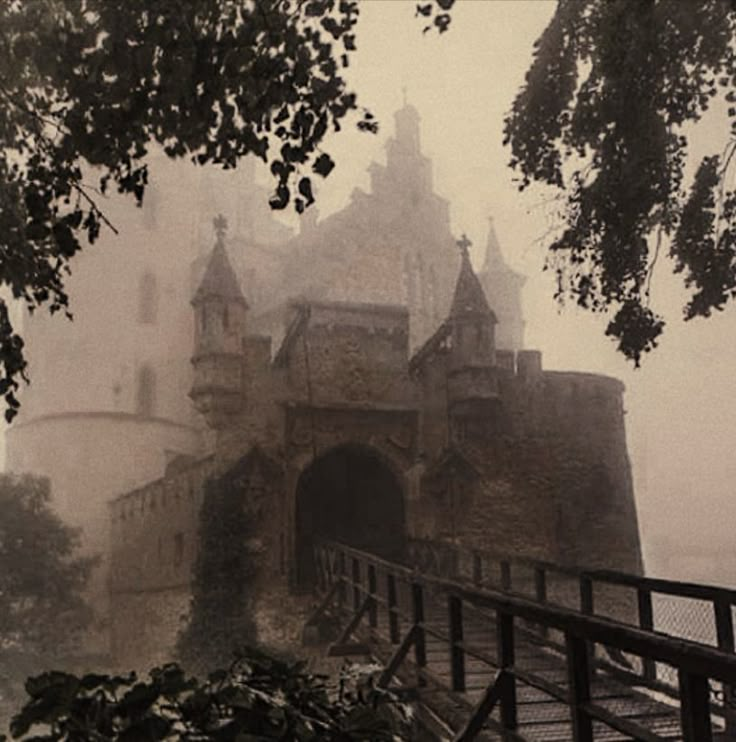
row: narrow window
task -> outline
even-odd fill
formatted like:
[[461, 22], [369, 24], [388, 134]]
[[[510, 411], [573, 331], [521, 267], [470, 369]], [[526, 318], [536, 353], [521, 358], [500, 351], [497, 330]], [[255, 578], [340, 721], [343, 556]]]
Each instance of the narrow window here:
[[142, 324], [155, 324], [157, 320], [158, 300], [158, 291], [157, 280], [154, 274], [150, 272], [145, 272], [141, 278], [139, 290], [138, 321]]
[[136, 407], [137, 414], [146, 417], [150, 417], [154, 416], [155, 408], [156, 384], [155, 372], [148, 366], [143, 366], [140, 370], [138, 376]]

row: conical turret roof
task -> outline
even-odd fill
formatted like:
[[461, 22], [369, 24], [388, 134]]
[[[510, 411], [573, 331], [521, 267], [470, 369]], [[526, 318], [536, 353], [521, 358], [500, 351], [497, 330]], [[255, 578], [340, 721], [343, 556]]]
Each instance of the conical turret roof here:
[[518, 273], [508, 266], [504, 258], [495, 229], [493, 217], [489, 217], [489, 228], [483, 265], [480, 272], [482, 274], [495, 274], [512, 275], [514, 279], [522, 284], [526, 281], [526, 277]]
[[488, 303], [485, 293], [472, 267], [468, 251], [470, 244], [469, 240], [463, 235], [462, 239], [457, 242], [461, 250], [461, 266], [449, 314], [450, 319], [458, 318], [469, 315], [486, 315], [492, 318], [493, 322], [496, 322], [496, 318]]
[[211, 254], [201, 282], [192, 300], [192, 304], [198, 304], [211, 297], [224, 299], [241, 303], [248, 309], [247, 302], [243, 294], [224, 245], [224, 236], [226, 225], [224, 218], [219, 217], [214, 221], [217, 237], [216, 242]]

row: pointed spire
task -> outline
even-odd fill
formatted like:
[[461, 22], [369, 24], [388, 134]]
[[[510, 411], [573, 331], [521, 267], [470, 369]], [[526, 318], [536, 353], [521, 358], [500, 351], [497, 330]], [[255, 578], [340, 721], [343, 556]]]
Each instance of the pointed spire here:
[[413, 153], [418, 154], [420, 150], [420, 118], [419, 113], [415, 107], [409, 103], [404, 102], [404, 105], [394, 114], [395, 122], [395, 135], [394, 139], [395, 143], [401, 150]]
[[515, 281], [521, 282], [522, 286], [525, 281], [525, 277], [518, 273], [508, 266], [504, 258], [495, 229], [493, 216], [488, 216], [489, 228], [484, 259], [480, 273], [485, 274], [496, 274], [513, 275]]
[[488, 216], [489, 227], [485, 253], [482, 270], [484, 272], [492, 270], [500, 265], [505, 265], [501, 251], [500, 244], [495, 229], [493, 216]]
[[482, 287], [471, 265], [469, 253], [469, 248], [472, 244], [464, 233], [457, 244], [461, 252], [461, 266], [449, 315], [450, 319], [470, 315], [484, 315], [492, 317], [493, 321], [497, 321], [489, 305]]
[[227, 221], [223, 215], [219, 214], [213, 221], [216, 238], [215, 246], [212, 251], [202, 280], [192, 300], [192, 304], [198, 304], [210, 297], [216, 297], [238, 302], [247, 309], [248, 305], [242, 292], [237, 278], [227, 253], [224, 242], [227, 229]]

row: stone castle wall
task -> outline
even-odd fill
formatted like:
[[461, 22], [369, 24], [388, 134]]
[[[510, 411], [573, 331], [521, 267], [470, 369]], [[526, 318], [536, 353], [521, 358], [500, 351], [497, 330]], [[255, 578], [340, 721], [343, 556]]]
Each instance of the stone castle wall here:
[[[453, 486], [436, 485], [429, 477], [448, 444], [448, 423], [443, 386], [444, 368], [441, 361], [428, 364], [413, 394], [423, 402], [419, 411], [405, 404], [412, 394], [395, 395], [390, 385], [361, 405], [335, 396], [347, 394], [336, 385], [345, 372], [329, 358], [311, 368], [318, 380], [312, 404], [298, 391], [306, 386], [300, 340], [280, 366], [268, 364], [265, 339], [251, 339], [249, 358], [256, 368], [250, 377], [252, 405], [242, 416], [243, 422], [222, 433], [214, 455], [117, 499], [111, 506], [112, 539], [111, 594], [115, 655], [131, 660], [155, 656], [156, 647], [172, 646], [188, 605], [189, 584], [197, 549], [198, 515], [207, 478], [233, 468], [254, 443], [264, 444], [283, 471], [283, 483], [265, 498], [262, 545], [267, 552], [268, 591], [288, 588], [294, 555], [295, 499], [299, 478], [315, 458], [346, 443], [376, 452], [397, 476], [404, 490], [408, 536], [443, 539], [500, 552], [589, 567], [613, 567], [633, 572], [642, 571], [637, 522], [624, 429], [623, 386], [615, 380], [595, 375], [541, 371], [537, 356], [526, 354], [496, 370], [508, 428], [492, 439], [463, 441], [459, 453], [467, 465], [448, 473]], [[350, 331], [338, 325], [343, 313], [313, 315], [314, 326], [304, 329], [313, 358], [326, 348], [336, 352], [335, 338], [356, 343], [365, 363], [401, 371], [406, 339], [391, 323], [371, 329], [357, 324]], [[263, 414], [252, 414], [260, 404]]]
[[109, 576], [111, 655], [122, 669], [144, 669], [169, 660], [178, 634], [189, 607], [191, 575], [198, 548], [199, 512], [203, 501], [205, 481], [214, 474], [214, 459], [209, 457], [114, 500], [109, 506], [111, 545]]

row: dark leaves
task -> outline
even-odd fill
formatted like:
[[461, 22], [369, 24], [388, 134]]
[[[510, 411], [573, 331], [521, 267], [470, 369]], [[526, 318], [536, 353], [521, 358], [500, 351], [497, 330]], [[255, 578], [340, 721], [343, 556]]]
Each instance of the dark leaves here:
[[[101, 193], [114, 189], [143, 203], [149, 178], [145, 158], [150, 141], [159, 143], [170, 157], [189, 157], [196, 163], [232, 168], [245, 155], [252, 154], [271, 164], [276, 181], [271, 207], [304, 209], [313, 199], [303, 179], [311, 171], [327, 177], [334, 163], [321, 149], [324, 137], [357, 109], [356, 98], [339, 72], [356, 48], [357, 1], [351, 0], [312, 0], [302, 3], [233, 3], [222, 0], [205, 3], [157, 3], [155, 17], [148, 3], [113, 3], [103, 0], [75, 3], [41, 0], [33, 3], [0, 3], [0, 54], [5, 61], [0, 77], [0, 282], [32, 309], [45, 304], [52, 313], [68, 306], [64, 279], [84, 239], [93, 244], [103, 227], [113, 228], [95, 203], [96, 193], [83, 182], [80, 162], [96, 165]], [[6, 307], [0, 303], [0, 381], [7, 406], [6, 419], [11, 420], [18, 406], [13, 394], [25, 369], [22, 345], [11, 324]], [[360, 130], [375, 131], [375, 125], [362, 119]]]
[[638, 301], [625, 301], [620, 307], [606, 329], [606, 335], [613, 337], [618, 341], [618, 349], [626, 357], [632, 360], [636, 366], [639, 366], [642, 354], [650, 351], [657, 346], [657, 341], [664, 328], [664, 321], [658, 317], [648, 308], [643, 306]]
[[685, 309], [685, 319], [691, 319], [697, 316], [708, 317], [713, 309], [722, 309], [736, 289], [736, 195], [733, 191], [726, 193], [720, 205], [722, 226], [717, 224], [717, 213], [721, 177], [719, 157], [708, 157], [703, 160], [696, 174], [690, 195], [683, 207], [680, 222], [671, 247], [671, 254], [675, 261], [675, 271], [685, 273], [685, 285], [694, 289], [692, 297]]
[[432, 20], [432, 23], [427, 25], [423, 28], [423, 32], [426, 33], [434, 29], [441, 33], [443, 33], [448, 30], [451, 22], [451, 16], [449, 12], [455, 3], [455, 0], [433, 0], [433, 2], [424, 2], [416, 4], [416, 12], [417, 16], [421, 16]]
[[[12, 722], [13, 735], [21, 739], [53, 742], [94, 739], [134, 742], [171, 739], [212, 740], [295, 740], [333, 742], [360, 742], [367, 739], [380, 742], [409, 737], [408, 723], [394, 696], [388, 691], [378, 690], [359, 668], [349, 668], [342, 674], [336, 687], [325, 683], [325, 678], [305, 672], [304, 663], [288, 663], [273, 659], [258, 651], [244, 650], [227, 670], [215, 672], [204, 683], [188, 676], [175, 664], [152, 670], [147, 681], [96, 675], [77, 677], [58, 673], [41, 676], [30, 681], [35, 693]], [[143, 702], [132, 705], [128, 701], [133, 693]], [[33, 736], [34, 728], [43, 728]]]
[[[64, 524], [49, 506], [50, 492], [48, 479], [3, 475], [0, 479], [0, 508], [4, 514], [0, 526], [0, 624], [3, 640], [0, 650], [0, 664], [5, 668], [6, 676], [10, 668], [27, 668], [23, 678], [10, 674], [11, 683], [20, 687], [29, 671], [37, 672], [44, 665], [61, 662], [78, 648], [79, 633], [90, 623], [91, 611], [80, 596], [95, 560], [77, 557], [75, 550], [78, 542], [77, 532]], [[49, 672], [26, 681], [25, 690], [34, 701], [30, 714], [51, 719], [64, 712], [69, 698], [76, 693], [75, 679], [65, 673]], [[17, 723], [26, 728], [32, 721], [22, 715]]]
[[733, 296], [735, 285], [736, 229], [733, 224], [736, 198], [726, 193], [717, 205], [724, 171], [713, 157], [703, 162], [688, 200], [681, 196], [687, 141], [679, 126], [698, 120], [718, 93], [733, 102], [736, 62], [732, 46], [736, 25], [732, 9], [720, 0], [705, 0], [701, 3], [617, 2], [560, 0], [555, 15], [535, 46], [535, 58], [505, 124], [505, 140], [511, 149], [511, 164], [519, 173], [521, 190], [535, 180], [565, 190], [561, 236], [550, 244], [550, 261], [558, 275], [557, 299], [569, 298], [590, 311], [615, 311], [606, 333], [617, 339], [621, 352], [638, 364], [643, 353], [653, 349], [664, 325], [649, 307], [649, 284], [659, 242], [673, 234], [672, 254], [692, 293], [685, 317], [706, 316]]
[[327, 177], [335, 166], [333, 161], [327, 153], [322, 153], [316, 160], [313, 166], [313, 171], [323, 177]]

